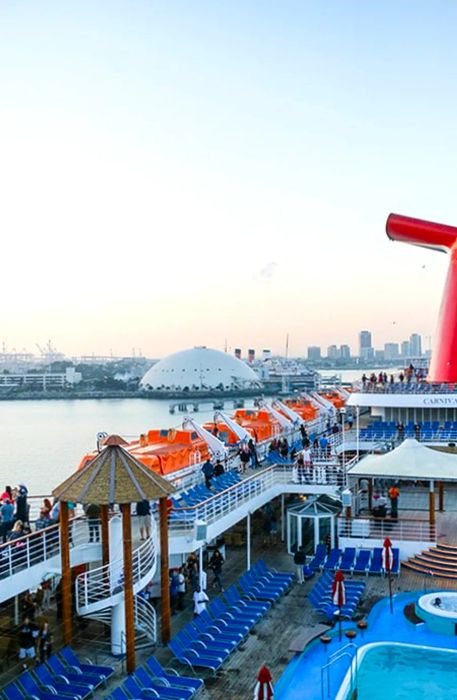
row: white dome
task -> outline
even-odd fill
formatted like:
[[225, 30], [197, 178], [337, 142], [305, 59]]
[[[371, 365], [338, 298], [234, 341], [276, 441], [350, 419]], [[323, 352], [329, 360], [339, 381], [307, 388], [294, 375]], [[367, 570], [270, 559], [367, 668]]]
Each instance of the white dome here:
[[205, 391], [210, 390], [225, 391], [257, 388], [261, 386], [261, 382], [255, 372], [242, 361], [224, 352], [204, 347], [196, 347], [196, 348], [175, 353], [161, 360], [150, 368], [141, 381], [140, 387], [147, 390], [180, 391]]

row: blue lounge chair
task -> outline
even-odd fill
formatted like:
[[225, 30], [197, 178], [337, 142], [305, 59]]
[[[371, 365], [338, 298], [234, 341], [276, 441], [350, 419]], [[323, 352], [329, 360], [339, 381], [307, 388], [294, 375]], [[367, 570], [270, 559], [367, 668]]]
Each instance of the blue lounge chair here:
[[152, 679], [145, 669], [140, 668], [135, 671], [133, 677], [137, 684], [143, 690], [151, 688], [158, 692], [161, 698], [165, 700], [190, 700], [193, 694], [193, 691], [188, 689], [172, 687], [165, 679]]
[[338, 567], [342, 552], [342, 550], [338, 548], [333, 548], [330, 553], [324, 565], [324, 570], [328, 570], [332, 571], [338, 568]]
[[[4, 696], [7, 700], [27, 700], [31, 695], [25, 691], [21, 690], [16, 683], [12, 682], [2, 688], [2, 692]], [[39, 695], [35, 695], [31, 696], [40, 700], [69, 700], [68, 696], [61, 696], [54, 694], [50, 692], [40, 691]]]
[[283, 581], [274, 581], [270, 579], [266, 576], [261, 575], [257, 575], [252, 568], [245, 572], [244, 576], [254, 584], [257, 585], [261, 585], [271, 589], [279, 591], [282, 595], [288, 588], [290, 583]]
[[205, 610], [194, 620], [195, 624], [197, 621], [202, 625], [207, 626], [201, 631], [213, 633], [211, 630], [213, 628], [215, 639], [227, 637], [238, 640], [240, 642], [249, 633], [249, 627], [240, 623], [229, 624], [224, 620], [220, 618], [216, 620], [212, 619], [207, 610]]
[[224, 593], [224, 597], [228, 604], [239, 609], [260, 611], [264, 615], [271, 606], [271, 603], [267, 601], [259, 601], [242, 598], [236, 587], [232, 584]]
[[38, 700], [49, 700], [49, 696], [56, 698], [56, 694], [57, 694], [70, 700], [72, 698], [79, 700], [80, 696], [77, 692], [73, 692], [73, 688], [68, 684], [67, 689], [63, 692], [57, 689], [55, 684], [47, 686], [42, 689], [32, 676], [30, 672], [25, 672], [19, 677], [18, 682], [19, 686], [23, 688], [25, 696], [28, 697], [32, 696], [38, 698]]
[[173, 686], [192, 689], [195, 694], [203, 687], [204, 683], [202, 679], [198, 678], [192, 678], [179, 675], [175, 669], [160, 666], [161, 665], [153, 655], [146, 660], [145, 664], [146, 670], [150, 673], [152, 677], [159, 678], [163, 678], [169, 682]]
[[67, 668], [55, 653], [47, 660], [46, 664], [50, 670], [53, 676], [61, 676], [67, 678], [69, 681], [85, 686], [92, 691], [105, 682], [102, 676], [95, 674], [84, 673], [75, 667]]
[[275, 602], [281, 597], [281, 592], [276, 589], [274, 590], [258, 583], [254, 584], [245, 574], [239, 580], [239, 585], [245, 596], [252, 597], [253, 599], [264, 600]]
[[[121, 686], [120, 686], [112, 690], [111, 696], [105, 697], [105, 700], [132, 700], [130, 694]], [[138, 697], [133, 700], [140, 700]], [[152, 693], [150, 697], [154, 697]], [[154, 696], [158, 698], [159, 695]]]
[[221, 657], [225, 660], [238, 643], [232, 639], [217, 640], [211, 635], [207, 633], [205, 638], [201, 632], [194, 627], [193, 628], [189, 625], [184, 628], [173, 637], [178, 640], [185, 648], [191, 648], [208, 656]]
[[83, 686], [70, 682], [62, 677], [54, 678], [45, 664], [41, 664], [32, 671], [34, 675], [38, 680], [39, 684], [44, 687], [53, 687], [57, 692], [65, 695], [69, 693], [84, 700], [91, 695], [92, 691]]
[[309, 564], [309, 568], [314, 571], [315, 571], [323, 567], [327, 552], [326, 544], [319, 544], [316, 548], [315, 554], [313, 558]]
[[391, 571], [392, 575], [399, 575], [400, 571], [401, 562], [400, 561], [400, 552], [399, 548], [392, 548], [393, 558], [393, 562], [392, 569]]
[[68, 646], [67, 646], [60, 650], [59, 655], [67, 666], [71, 666], [79, 668], [84, 673], [94, 673], [98, 675], [103, 676], [105, 680], [109, 679], [114, 674], [115, 670], [113, 667], [109, 666], [93, 664], [89, 659], [84, 663], [82, 663], [72, 649]]
[[342, 559], [339, 568], [344, 572], [352, 572], [355, 563], [356, 551], [355, 547], [348, 547], [344, 550]]
[[192, 649], [184, 649], [178, 640], [173, 639], [167, 644], [179, 662], [190, 667], [193, 671], [194, 667], [206, 668], [212, 671], [215, 676], [216, 671], [220, 669], [223, 663], [223, 658], [211, 658], [198, 653]]
[[259, 559], [255, 566], [264, 576], [268, 576], [274, 580], [283, 580], [291, 584], [295, 579], [295, 575], [291, 573], [282, 571], [277, 571], [272, 567], [268, 568], [264, 560], [263, 559]]
[[161, 700], [163, 696], [160, 695], [159, 691], [153, 688], [146, 689], [142, 689], [131, 675], [123, 682], [123, 689], [131, 698], [135, 698], [139, 700], [145, 700], [152, 697]]
[[362, 549], [357, 556], [353, 569], [353, 573], [363, 573], [367, 574], [370, 565], [370, 561], [372, 554], [372, 550], [366, 550]]
[[368, 572], [371, 574], [382, 574], [382, 548], [374, 548], [372, 557]]
[[237, 622], [248, 625], [250, 627], [254, 626], [262, 617], [262, 613], [259, 611], [243, 611], [233, 606], [231, 608], [225, 604], [221, 598], [215, 598], [213, 600], [208, 608], [211, 613], [217, 618], [219, 617], [228, 621]]
[[[207, 609], [213, 618], [215, 623], [220, 622], [225, 623], [233, 629], [245, 630], [245, 633], [249, 632], [255, 623], [255, 620], [249, 619], [242, 617], [235, 618], [234, 614], [229, 614], [224, 608], [223, 603], [219, 604], [214, 600], [208, 605]], [[220, 609], [222, 604], [222, 610]]]

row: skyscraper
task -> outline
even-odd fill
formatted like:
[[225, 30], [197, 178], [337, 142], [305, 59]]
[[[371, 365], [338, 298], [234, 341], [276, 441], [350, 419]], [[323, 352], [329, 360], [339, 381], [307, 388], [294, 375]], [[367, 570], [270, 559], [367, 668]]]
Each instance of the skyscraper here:
[[371, 332], [366, 330], [362, 330], [359, 334], [359, 357], [363, 360], [368, 360], [372, 359], [374, 355], [372, 345], [372, 336]]
[[389, 342], [384, 344], [384, 360], [396, 360], [399, 356], [399, 343]]
[[410, 358], [411, 356], [411, 352], [410, 343], [407, 339], [401, 343], [401, 357], [404, 358]]
[[413, 333], [410, 337], [409, 344], [410, 342], [410, 352], [411, 356], [417, 358], [422, 356], [422, 348], [421, 337], [418, 333]]
[[344, 344], [340, 346], [340, 355], [341, 359], [350, 359], [351, 355], [350, 345]]
[[308, 360], [313, 361], [319, 361], [321, 358], [321, 348], [318, 346], [309, 346], [307, 350], [307, 356]]
[[327, 352], [327, 357], [334, 360], [340, 358], [340, 352], [337, 346], [336, 345], [332, 345], [328, 347]]

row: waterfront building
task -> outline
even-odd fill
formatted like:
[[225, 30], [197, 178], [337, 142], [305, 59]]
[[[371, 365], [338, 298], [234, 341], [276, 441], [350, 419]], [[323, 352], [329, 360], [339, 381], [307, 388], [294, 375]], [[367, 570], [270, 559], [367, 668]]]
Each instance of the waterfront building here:
[[407, 359], [411, 357], [411, 350], [410, 341], [406, 340], [401, 342], [401, 357], [405, 359]]
[[395, 360], [399, 358], [399, 343], [389, 342], [384, 344], [384, 359], [389, 361], [391, 360]]
[[410, 352], [412, 357], [417, 358], [422, 357], [422, 346], [421, 337], [418, 333], [413, 333], [410, 337]]
[[310, 361], [317, 362], [321, 360], [321, 348], [318, 346], [309, 346], [307, 349], [307, 359]]
[[347, 360], [351, 358], [351, 350], [349, 345], [345, 344], [344, 344], [340, 346], [340, 358], [344, 360]]
[[327, 351], [327, 355], [328, 359], [337, 360], [335, 359], [340, 359], [340, 351], [337, 346], [333, 344], [328, 347]]
[[359, 334], [359, 356], [361, 360], [366, 361], [373, 359], [374, 355], [374, 351], [372, 345], [372, 335], [370, 331], [366, 330], [362, 330]]

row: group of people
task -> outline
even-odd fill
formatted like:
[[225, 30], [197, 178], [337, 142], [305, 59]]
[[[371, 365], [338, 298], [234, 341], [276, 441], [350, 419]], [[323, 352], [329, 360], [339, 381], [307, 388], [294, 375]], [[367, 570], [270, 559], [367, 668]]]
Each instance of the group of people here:
[[[199, 615], [205, 609], [208, 598], [206, 591], [207, 584], [206, 583], [207, 577], [205, 572], [200, 572], [199, 560], [195, 554], [191, 553], [188, 557], [186, 563], [180, 567], [171, 569], [169, 573], [170, 593], [170, 600], [172, 615], [184, 609], [185, 598], [187, 589], [191, 591], [193, 608], [194, 615]], [[207, 568], [212, 571], [213, 575], [212, 587], [218, 588], [221, 592], [223, 591], [222, 570], [225, 560], [220, 550], [216, 548], [212, 553], [208, 561]]]
[[[364, 372], [361, 379], [362, 381], [363, 390], [375, 390], [378, 386], [384, 389], [388, 385], [392, 386], [397, 383], [394, 373], [387, 374], [386, 372], [380, 372], [377, 374], [373, 371], [368, 377]], [[398, 373], [398, 383], [400, 386], [406, 384], [411, 384], [414, 379], [416, 383], [425, 381], [427, 373], [426, 369], [421, 367], [415, 368], [412, 363], [407, 367]]]
[[22, 616], [22, 621], [18, 629], [19, 655], [19, 659], [24, 662], [24, 668], [27, 668], [26, 661], [29, 659], [36, 659], [40, 664], [45, 661], [52, 655], [53, 635], [48, 620], [42, 617], [38, 625], [36, 621], [36, 615], [48, 609], [51, 589], [50, 581], [43, 581], [41, 585], [33, 596], [30, 591], [25, 593], [21, 601], [20, 605]]
[[209, 457], [205, 461], [203, 465], [201, 470], [204, 476], [205, 480], [205, 484], [208, 489], [211, 490], [211, 484], [213, 479], [218, 477], [225, 473], [225, 468], [223, 464], [220, 459], [217, 459], [214, 466]]

